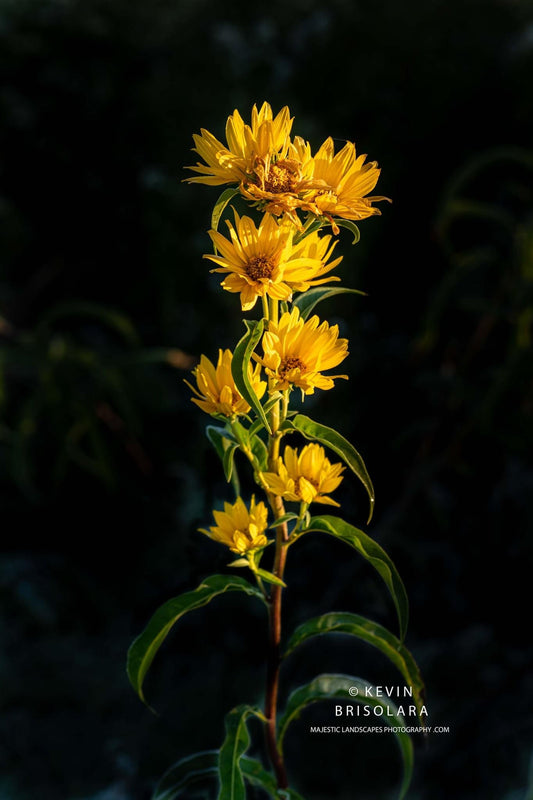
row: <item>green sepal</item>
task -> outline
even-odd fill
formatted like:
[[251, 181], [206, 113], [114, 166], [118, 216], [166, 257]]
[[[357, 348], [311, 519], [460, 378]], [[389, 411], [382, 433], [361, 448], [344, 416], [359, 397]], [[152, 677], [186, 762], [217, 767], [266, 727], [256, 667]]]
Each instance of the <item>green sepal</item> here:
[[227, 564], [228, 567], [239, 568], [250, 567], [250, 563], [248, 559], [244, 558], [239, 558]]
[[253, 351], [260, 339], [263, 332], [264, 320], [254, 321], [244, 320], [247, 331], [238, 343], [234, 351], [232, 361], [232, 375], [238, 390], [246, 401], [254, 410], [270, 434], [271, 430], [266, 415], [249, 379], [248, 372], [248, 366], [250, 362]]
[[404, 585], [398, 572], [391, 559], [379, 544], [366, 534], [340, 518], [328, 515], [311, 518], [308, 528], [301, 533], [307, 533], [312, 531], [326, 533], [339, 539], [352, 547], [358, 552], [373, 566], [383, 579], [392, 597], [397, 613], [400, 632], [400, 638], [403, 642], [407, 628], [409, 611], [408, 599]]
[[221, 193], [216, 202], [213, 209], [211, 221], [211, 225], [213, 230], [218, 231], [221, 217], [227, 205], [239, 192], [239, 188], [227, 188]]
[[[394, 733], [400, 748], [403, 762], [403, 777], [398, 800], [404, 799], [411, 780], [413, 767], [413, 747], [411, 739], [408, 734], [404, 731], [405, 721], [403, 717], [399, 715], [395, 704], [388, 698], [384, 699], [375, 696], [366, 696], [367, 690], [371, 692], [375, 688], [369, 683], [358, 678], [346, 675], [330, 674], [321, 674], [308, 684], [298, 688], [289, 697], [285, 711], [279, 721], [278, 730], [278, 747], [281, 753], [285, 733], [291, 721], [299, 716], [303, 709], [315, 702], [333, 698], [340, 698], [375, 707], [380, 706], [386, 711], [379, 719], [394, 728]], [[349, 692], [356, 687], [358, 694], [352, 697]]]
[[336, 295], [343, 294], [356, 294], [366, 296], [365, 292], [359, 290], [342, 287], [317, 287], [308, 290], [300, 295], [293, 301], [293, 305], [297, 306], [300, 312], [300, 318], [307, 320], [315, 306], [323, 300]]
[[412, 655], [409, 651], [397, 637], [381, 625], [362, 616], [346, 612], [333, 612], [314, 618], [303, 623], [294, 631], [287, 644], [284, 655], [286, 657], [302, 644], [315, 636], [331, 633], [339, 633], [351, 635], [366, 642], [380, 650], [398, 669], [413, 692], [413, 700], [418, 712], [421, 724], [424, 724], [420, 714], [423, 703], [424, 684], [418, 667]]
[[375, 500], [374, 488], [363, 459], [351, 443], [335, 430], [319, 423], [302, 414], [297, 414], [294, 418], [283, 423], [282, 430], [289, 432], [296, 430], [309, 440], [317, 441], [326, 446], [342, 458], [347, 465], [361, 481], [367, 492], [370, 504], [369, 516], [367, 521], [367, 525], [372, 518]]
[[142, 689], [145, 676], [156, 654], [172, 628], [179, 619], [186, 613], [207, 604], [216, 596], [231, 591], [240, 591], [250, 596], [256, 597], [264, 603], [264, 598], [260, 591], [243, 578], [236, 576], [214, 575], [207, 578], [195, 589], [185, 593], [166, 602], [157, 610], [142, 633], [135, 640], [129, 648], [127, 662], [127, 671], [130, 682], [142, 701], [146, 703]]
[[360, 239], [360, 232], [358, 227], [350, 220], [345, 219], [341, 218], [334, 218], [334, 222], [340, 227], [343, 227], [349, 230], [354, 236], [352, 244], [358, 243]]
[[265, 722], [265, 717], [259, 709], [248, 705], [240, 705], [230, 711], [225, 717], [225, 739], [220, 750], [218, 763], [220, 786], [218, 800], [246, 800], [246, 792], [242, 768], [241, 759], [250, 745], [250, 738], [247, 728], [247, 718], [254, 715]]

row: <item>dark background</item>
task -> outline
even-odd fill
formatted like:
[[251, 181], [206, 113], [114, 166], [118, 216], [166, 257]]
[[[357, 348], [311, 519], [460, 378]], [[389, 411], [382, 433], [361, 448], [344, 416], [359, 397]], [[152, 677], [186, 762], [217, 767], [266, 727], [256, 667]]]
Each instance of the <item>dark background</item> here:
[[[394, 199], [378, 217], [362, 222], [359, 245], [342, 235], [342, 281], [369, 294], [327, 301], [320, 310], [350, 338], [349, 381], [306, 402], [306, 412], [343, 432], [363, 453], [377, 490], [376, 514], [368, 530], [393, 557], [412, 600], [408, 644], [424, 672], [430, 724], [449, 726], [450, 732], [417, 742], [412, 800], [532, 800], [528, 763], [532, 753], [531, 532], [533, 200], [533, 13], [526, 0], [383, 0], [379, 3], [310, 0], [222, 5], [208, 0], [2, 0], [0, 7], [1, 230], [0, 481], [3, 550], [0, 561], [1, 635], [0, 796], [5, 800], [143, 800], [172, 761], [222, 741], [224, 715], [235, 703], [262, 701], [265, 621], [246, 598], [224, 598], [182, 621], [156, 660], [147, 681], [147, 694], [159, 717], [145, 709], [126, 682], [126, 649], [160, 603], [226, 568], [227, 553], [195, 531], [210, 522], [211, 508], [232, 496], [203, 432], [207, 418], [193, 405], [182, 379], [202, 352], [214, 358], [219, 347], [233, 347], [243, 328], [237, 298], [222, 292], [201, 257], [217, 188], [183, 185], [184, 166], [195, 162], [191, 135], [203, 126], [222, 138], [226, 117], [237, 107], [247, 120], [253, 103], [289, 104], [296, 130], [316, 147], [329, 135], [353, 141], [383, 168], [377, 191]], [[292, 783], [310, 800], [395, 798], [401, 766], [392, 736], [310, 737], [309, 724], [333, 724], [327, 703], [304, 714], [286, 737]], [[367, 565], [339, 543], [311, 535], [290, 552], [285, 629], [327, 610], [352, 610], [395, 629], [394, 613], [384, 586]], [[399, 682], [383, 657], [366, 645], [329, 637], [295, 655], [283, 674], [282, 694], [321, 671], [351, 673], [381, 685]], [[339, 495], [346, 518], [364, 528], [367, 510], [363, 489], [347, 476]]]

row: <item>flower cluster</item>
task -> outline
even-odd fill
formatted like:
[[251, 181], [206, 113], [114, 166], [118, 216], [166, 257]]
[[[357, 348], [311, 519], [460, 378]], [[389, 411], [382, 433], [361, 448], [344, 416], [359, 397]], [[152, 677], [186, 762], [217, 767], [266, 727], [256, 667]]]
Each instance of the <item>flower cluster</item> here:
[[[233, 352], [220, 349], [216, 366], [203, 354], [194, 372], [193, 403], [225, 424], [210, 434], [223, 461], [227, 479], [235, 478], [234, 452], [240, 449], [252, 465], [256, 483], [265, 493], [276, 520], [285, 514], [284, 502], [300, 505], [295, 535], [310, 503], [339, 506], [331, 496], [341, 483], [345, 466], [328, 461], [321, 437], [300, 449], [287, 445], [280, 456], [280, 441], [290, 430], [289, 402], [292, 389], [299, 388], [303, 399], [317, 390], [330, 390], [344, 374], [331, 374], [348, 356], [348, 340], [339, 336], [339, 328], [309, 313], [329, 290], [324, 284], [341, 281], [334, 271], [343, 259], [334, 255], [340, 225], [355, 229], [354, 222], [381, 213], [374, 203], [388, 198], [370, 195], [380, 175], [376, 162], [365, 163], [366, 156], [356, 154], [355, 144], [348, 142], [336, 153], [332, 137], [327, 139], [313, 155], [310, 144], [292, 133], [293, 120], [286, 106], [275, 117], [268, 102], [259, 109], [254, 105], [248, 125], [236, 109], [226, 122], [226, 145], [205, 129], [194, 137], [195, 149], [202, 161], [189, 168], [196, 174], [187, 181], [229, 187], [220, 197], [209, 234], [214, 250], [203, 256], [215, 265], [211, 272], [222, 274], [222, 289], [240, 296], [241, 310], [249, 313], [261, 300], [262, 320], [247, 325], [258, 334], [252, 343], [249, 337]], [[267, 544], [267, 506], [253, 497], [248, 507], [238, 494], [235, 504], [225, 503], [223, 511], [213, 511], [215, 524], [201, 531], [246, 559], [258, 575], [258, 559]], [[239, 196], [250, 211], [242, 215], [234, 208], [226, 221], [227, 235], [218, 230], [220, 218], [231, 198]], [[305, 303], [305, 292], [315, 291], [313, 302]], [[331, 234], [320, 230], [331, 224]]]
[[[188, 168], [199, 174], [188, 181], [213, 185], [236, 184], [244, 197], [263, 211], [276, 215], [286, 214], [298, 225], [298, 211], [325, 217], [332, 222], [334, 217], [358, 221], [381, 212], [372, 204], [388, 198], [380, 196], [368, 196], [376, 185], [380, 171], [375, 161], [365, 163], [366, 155], [357, 156], [355, 145], [348, 141], [336, 154], [332, 137], [328, 137], [313, 156], [308, 142], [298, 135], [291, 139], [292, 122], [289, 110], [286, 106], [274, 117], [270, 106], [266, 101], [258, 112], [256, 105], [252, 108], [251, 124], [245, 124], [237, 109], [228, 119], [226, 126], [226, 146], [204, 128], [195, 138], [195, 152], [205, 161]], [[339, 233], [334, 222], [334, 232]]]

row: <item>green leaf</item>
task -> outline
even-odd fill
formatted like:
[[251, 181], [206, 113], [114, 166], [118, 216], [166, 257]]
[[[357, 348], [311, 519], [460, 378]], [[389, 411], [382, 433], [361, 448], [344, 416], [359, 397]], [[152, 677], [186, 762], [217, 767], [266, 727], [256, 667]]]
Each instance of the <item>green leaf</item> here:
[[334, 218], [334, 222], [340, 227], [343, 227], [347, 229], [353, 234], [354, 238], [351, 244], [356, 244], [360, 239], [360, 232], [358, 227], [350, 220], [339, 218]]
[[329, 633], [339, 633], [348, 634], [367, 642], [381, 651], [398, 669], [404, 678], [408, 686], [412, 688], [414, 702], [420, 715], [423, 702], [424, 685], [417, 664], [409, 651], [396, 636], [379, 624], [359, 615], [346, 612], [333, 612], [311, 619], [299, 626], [294, 632], [288, 642], [284, 655], [286, 657], [302, 644], [313, 637]]
[[226, 429], [211, 425], [206, 427], [206, 433], [207, 437], [213, 446], [222, 463], [227, 482], [231, 481], [237, 498], [240, 493], [240, 485], [237, 473], [233, 466], [233, 457], [234, 451], [237, 445], [233, 437]]
[[212, 215], [211, 224], [212, 228], [216, 231], [218, 230], [220, 219], [224, 210], [233, 197], [239, 193], [239, 188], [228, 188], [222, 192], [215, 204]]
[[266, 582], [284, 587], [286, 587], [286, 583], [281, 579], [272, 573], [260, 568], [256, 567], [254, 572], [266, 581]]
[[305, 320], [307, 319], [316, 305], [323, 300], [336, 295], [349, 293], [366, 296], [366, 293], [358, 290], [342, 287], [317, 287], [308, 290], [300, 295], [293, 301], [293, 305], [297, 306], [300, 312], [300, 316]]
[[177, 621], [186, 613], [207, 604], [216, 596], [231, 591], [240, 591], [264, 601], [261, 592], [242, 577], [222, 575], [213, 575], [206, 579], [194, 590], [185, 593], [164, 603], [154, 614], [143, 632], [134, 641], [128, 651], [127, 671], [130, 682], [142, 701], [146, 703], [142, 688], [145, 676], [157, 652], [170, 631]]
[[312, 517], [305, 533], [314, 531], [327, 533], [345, 542], [356, 550], [373, 566], [383, 579], [391, 594], [398, 616], [401, 640], [404, 639], [408, 621], [408, 600], [406, 590], [397, 570], [392, 561], [383, 549], [369, 536], [340, 518], [328, 515], [317, 517]]
[[223, 463], [223, 467], [226, 480], [229, 482], [231, 481], [234, 474], [234, 457], [235, 451], [238, 447], [238, 443], [230, 443], [227, 447], [224, 454]]
[[328, 447], [343, 459], [348, 466], [361, 481], [366, 489], [370, 503], [370, 510], [367, 525], [372, 518], [375, 500], [375, 495], [373, 485], [361, 455], [357, 452], [350, 442], [335, 430], [312, 420], [304, 415], [298, 414], [291, 420], [286, 420], [283, 425], [283, 430], [290, 431], [295, 430], [301, 433], [305, 438], [319, 442]]
[[248, 368], [253, 350], [260, 339], [263, 332], [264, 320], [256, 321], [244, 320], [247, 331], [235, 348], [232, 360], [232, 376], [239, 391], [243, 397], [254, 410], [269, 433], [272, 433], [263, 408], [254, 390], [248, 375]]
[[291, 512], [287, 512], [281, 516], [276, 519], [273, 523], [269, 525], [269, 529], [274, 529], [278, 527], [286, 522], [300, 518], [297, 513]]
[[250, 737], [246, 725], [248, 717], [257, 716], [264, 721], [264, 716], [259, 709], [246, 705], [241, 705], [231, 710], [226, 716], [225, 723], [226, 736], [219, 753], [219, 769], [220, 787], [218, 800], [246, 800], [246, 793], [241, 762], [241, 758], [250, 745]]
[[281, 400], [283, 396], [281, 392], [276, 392], [269, 396], [267, 401], [264, 405], [263, 409], [266, 414]]
[[174, 800], [185, 790], [189, 789], [192, 784], [210, 778], [218, 778], [218, 750], [201, 752], [187, 757], [181, 760], [167, 770], [157, 785], [152, 796], [152, 800]]
[[251, 438], [250, 443], [252, 452], [258, 463], [262, 471], [266, 471], [268, 464], [268, 450], [265, 444], [261, 438], [257, 435]]
[[[375, 707], [381, 706], [384, 710], [379, 719], [395, 729], [394, 733], [400, 748], [403, 762], [404, 772], [402, 784], [400, 789], [399, 800], [403, 800], [405, 796], [411, 780], [413, 765], [413, 749], [412, 742], [408, 734], [404, 731], [405, 721], [403, 717], [399, 715], [395, 704], [388, 698], [383, 699], [375, 696], [374, 686], [358, 678], [346, 675], [322, 674], [306, 685], [298, 688], [289, 697], [285, 711], [279, 722], [278, 731], [278, 746], [281, 752], [284, 736], [291, 721], [299, 716], [302, 710], [312, 703], [336, 697]], [[354, 698], [350, 694], [350, 690], [355, 687], [359, 692]], [[372, 696], [366, 696], [367, 691], [372, 692]]]

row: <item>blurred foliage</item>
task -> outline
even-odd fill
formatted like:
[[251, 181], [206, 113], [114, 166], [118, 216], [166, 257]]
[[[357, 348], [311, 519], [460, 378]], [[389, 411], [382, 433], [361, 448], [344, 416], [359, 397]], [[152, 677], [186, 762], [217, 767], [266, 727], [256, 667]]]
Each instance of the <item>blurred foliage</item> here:
[[[194, 531], [227, 495], [182, 377], [201, 351], [212, 357], [241, 334], [234, 298], [222, 293], [202, 260], [213, 197], [206, 188], [182, 186], [183, 165], [194, 163], [191, 134], [204, 126], [221, 136], [227, 113], [264, 101], [289, 106], [315, 147], [331, 130], [381, 162], [380, 192], [394, 199], [380, 220], [366, 220], [358, 245], [344, 247], [343, 281], [368, 292], [368, 297], [328, 300], [350, 344], [350, 381], [337, 392], [334, 423], [363, 453], [378, 494], [372, 533], [390, 552], [406, 582], [412, 605], [409, 645], [425, 675], [432, 724], [450, 725], [452, 732], [419, 746], [412, 800], [515, 800], [526, 797], [532, 736], [530, 676], [533, 658], [527, 614], [532, 557], [531, 370], [533, 243], [531, 81], [533, 77], [532, 12], [527, 0], [466, 0], [365, 3], [348, 0], [274, 0], [266, 8], [239, 0], [226, 7], [207, 0], [0, 0], [0, 411], [0, 483], [4, 536], [0, 560], [2, 737], [0, 794], [8, 800], [145, 800], [155, 779], [179, 756], [220, 742], [224, 713], [245, 695], [253, 703], [262, 680], [261, 623], [230, 598], [199, 624], [192, 617], [153, 675], [150, 691], [160, 718], [143, 711], [128, 687], [124, 665], [127, 646], [157, 604], [223, 567], [217, 548]], [[398, 768], [392, 740], [309, 738], [307, 716], [287, 738], [288, 760], [308, 800], [348, 799], [356, 774], [362, 800], [387, 799]], [[339, 550], [326, 561], [318, 541], [302, 543], [299, 564], [289, 564], [288, 630], [303, 619], [334, 607], [367, 613], [385, 624], [391, 616], [373, 576]], [[294, 657], [294, 674], [343, 669], [382, 684], [396, 679], [361, 647], [334, 641]], [[339, 498], [355, 525], [365, 522], [365, 493], [352, 483]], [[318, 396], [305, 409], [324, 424], [332, 423], [327, 402]], [[318, 570], [330, 572], [328, 597], [313, 596], [313, 578]], [[192, 702], [180, 705], [173, 688], [179, 680]], [[218, 624], [227, 613], [236, 616], [234, 628]], [[283, 691], [289, 689], [293, 666], [287, 666]], [[320, 725], [329, 711], [313, 711]]]

